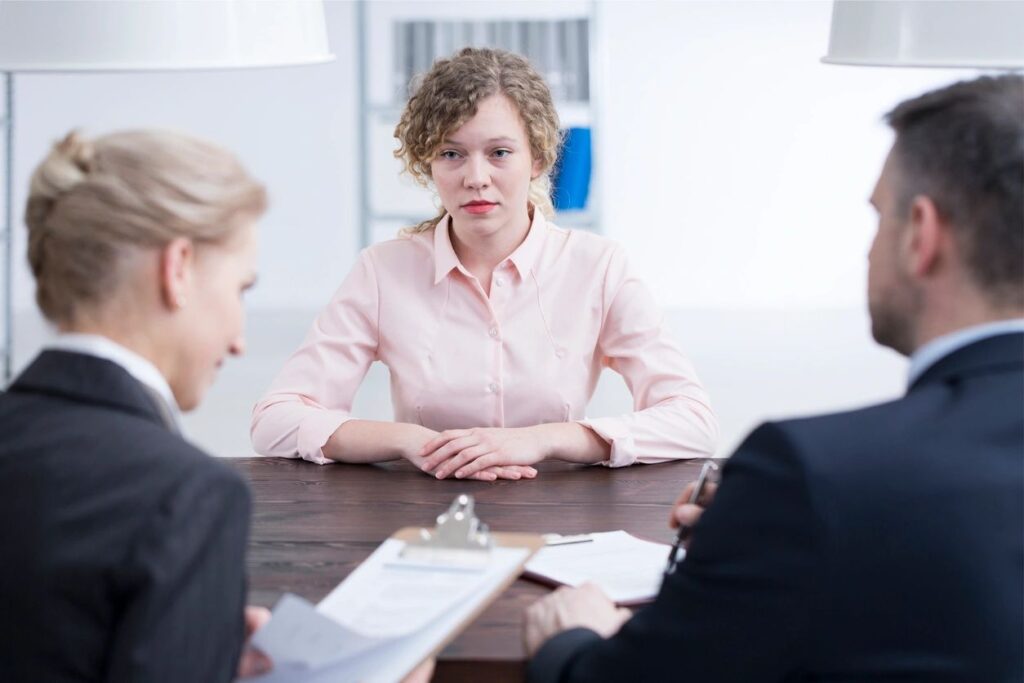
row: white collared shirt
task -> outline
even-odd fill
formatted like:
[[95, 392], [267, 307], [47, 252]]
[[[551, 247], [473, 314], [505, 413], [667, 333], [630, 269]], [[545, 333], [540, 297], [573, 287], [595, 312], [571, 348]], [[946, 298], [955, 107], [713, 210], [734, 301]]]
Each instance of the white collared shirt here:
[[157, 393], [165, 402], [176, 425], [180, 425], [180, 410], [167, 381], [152, 362], [131, 350], [101, 335], [76, 333], [60, 334], [56, 340], [46, 345], [45, 349], [75, 352], [108, 360], [121, 367], [138, 381]]
[[1024, 319], [1012, 319], [971, 326], [936, 338], [921, 347], [911, 355], [908, 371], [908, 387], [924, 374], [927, 369], [946, 356], [963, 347], [986, 338], [1002, 334], [1024, 332]]

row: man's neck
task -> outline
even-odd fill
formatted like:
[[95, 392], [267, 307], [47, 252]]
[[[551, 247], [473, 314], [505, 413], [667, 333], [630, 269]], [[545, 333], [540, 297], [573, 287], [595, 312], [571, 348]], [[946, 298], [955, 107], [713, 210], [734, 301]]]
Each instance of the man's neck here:
[[990, 323], [1014, 320], [1024, 319], [1024, 308], [1015, 307], [987, 307], [962, 308], [955, 310], [948, 310], [943, 316], [932, 316], [922, 319], [918, 326], [915, 342], [914, 351], [918, 350], [935, 339], [969, 328]]

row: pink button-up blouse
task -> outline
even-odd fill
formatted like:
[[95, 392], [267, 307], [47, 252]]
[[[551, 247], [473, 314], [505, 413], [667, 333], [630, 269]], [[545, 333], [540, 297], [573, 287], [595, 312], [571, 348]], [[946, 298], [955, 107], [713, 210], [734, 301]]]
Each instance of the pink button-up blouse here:
[[[621, 247], [598, 235], [549, 226], [538, 210], [526, 239], [493, 273], [490, 296], [456, 257], [445, 218], [435, 230], [401, 237], [368, 247], [254, 410], [250, 432], [255, 450], [264, 455], [299, 457], [321, 464], [330, 462], [321, 451], [328, 439], [351, 415], [352, 400], [371, 363], [379, 360], [389, 368], [395, 421], [420, 424], [434, 430], [477, 427], [523, 427], [542, 423], [578, 421], [610, 443], [610, 466], [713, 455], [719, 430], [706, 394], [690, 363], [663, 328], [661, 312], [640, 280], [631, 272]], [[605, 365], [623, 376], [633, 395], [634, 413], [586, 419], [583, 414]]]

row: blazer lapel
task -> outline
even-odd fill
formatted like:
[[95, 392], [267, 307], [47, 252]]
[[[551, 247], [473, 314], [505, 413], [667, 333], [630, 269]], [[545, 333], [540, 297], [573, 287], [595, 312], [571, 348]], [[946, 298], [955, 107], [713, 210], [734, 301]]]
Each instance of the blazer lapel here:
[[177, 433], [177, 427], [163, 399], [114, 362], [85, 354], [59, 350], [48, 350], [42, 352], [18, 377], [8, 389], [12, 392], [47, 394], [81, 402], [102, 405], [136, 415], [165, 426], [171, 431]]

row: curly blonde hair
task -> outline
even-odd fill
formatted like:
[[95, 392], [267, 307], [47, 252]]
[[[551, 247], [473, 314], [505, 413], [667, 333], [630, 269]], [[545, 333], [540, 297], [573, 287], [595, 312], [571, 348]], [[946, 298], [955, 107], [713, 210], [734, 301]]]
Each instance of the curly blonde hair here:
[[[528, 137], [533, 161], [540, 162], [541, 172], [530, 182], [528, 201], [550, 219], [554, 214], [551, 193], [550, 173], [557, 160], [562, 138], [557, 114], [548, 85], [526, 59], [516, 54], [499, 49], [466, 47], [450, 58], [438, 60], [422, 78], [408, 102], [394, 133], [401, 144], [394, 154], [403, 162], [404, 168], [420, 185], [428, 186], [432, 177], [430, 167], [444, 139], [476, 115], [479, 102], [500, 93], [512, 102], [521, 117]], [[433, 229], [446, 214], [443, 207], [437, 216], [405, 230], [407, 234]]]

